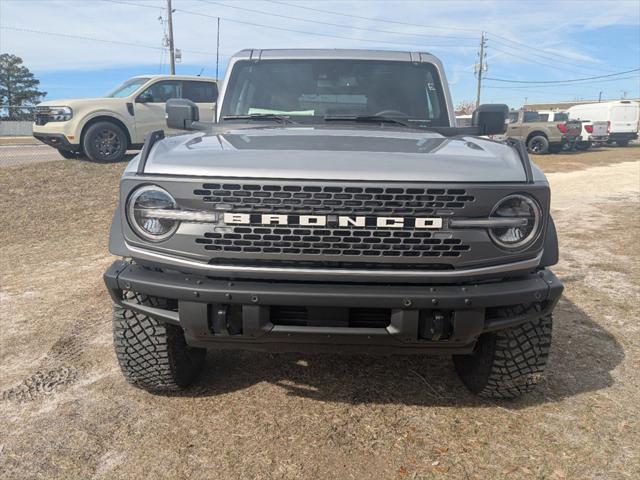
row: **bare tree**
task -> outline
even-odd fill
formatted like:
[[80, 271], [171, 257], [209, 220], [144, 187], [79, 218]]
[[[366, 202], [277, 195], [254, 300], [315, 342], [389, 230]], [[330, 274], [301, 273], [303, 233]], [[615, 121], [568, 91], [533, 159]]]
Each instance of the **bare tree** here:
[[468, 115], [472, 114], [476, 107], [475, 102], [466, 100], [463, 100], [463, 101], [459, 103], [455, 110], [455, 114], [458, 115]]

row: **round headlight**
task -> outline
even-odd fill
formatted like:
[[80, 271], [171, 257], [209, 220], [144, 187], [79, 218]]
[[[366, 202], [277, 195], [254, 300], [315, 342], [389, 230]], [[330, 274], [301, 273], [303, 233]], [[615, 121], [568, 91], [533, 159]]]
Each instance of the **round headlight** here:
[[510, 250], [523, 250], [532, 244], [539, 236], [541, 229], [541, 210], [536, 201], [529, 197], [524, 195], [515, 194], [506, 197], [499, 202], [494, 208], [491, 215], [492, 218], [509, 219], [514, 219], [513, 224], [493, 228], [489, 230], [490, 237], [499, 247]]
[[127, 208], [127, 215], [129, 223], [134, 230], [138, 235], [146, 240], [155, 242], [165, 240], [175, 233], [178, 227], [179, 222], [173, 219], [163, 218], [162, 213], [168, 210], [173, 210], [177, 208], [177, 204], [171, 195], [163, 189], [154, 185], [146, 185], [135, 190], [129, 198]]

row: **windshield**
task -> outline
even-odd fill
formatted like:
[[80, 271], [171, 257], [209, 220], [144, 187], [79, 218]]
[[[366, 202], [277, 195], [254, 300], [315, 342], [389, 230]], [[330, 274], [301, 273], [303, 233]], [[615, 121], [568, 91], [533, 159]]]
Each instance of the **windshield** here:
[[298, 123], [321, 123], [327, 117], [337, 116], [342, 117], [380, 115], [437, 126], [450, 126], [444, 95], [436, 68], [432, 64], [388, 61], [311, 59], [307, 60], [263, 60], [259, 62], [239, 61], [234, 65], [221, 112], [221, 116], [271, 114], [292, 116]]
[[133, 78], [126, 81], [105, 95], [105, 97], [110, 98], [122, 98], [128, 96], [134, 92], [141, 86], [147, 82], [150, 78], [144, 78], [136, 77], [138, 78]]

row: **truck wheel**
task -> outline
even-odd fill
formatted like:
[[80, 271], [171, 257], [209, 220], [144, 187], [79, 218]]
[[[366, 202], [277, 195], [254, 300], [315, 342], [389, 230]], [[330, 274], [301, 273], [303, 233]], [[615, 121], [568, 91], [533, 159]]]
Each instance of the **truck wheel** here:
[[535, 136], [529, 139], [527, 146], [529, 152], [535, 154], [547, 154], [549, 147], [549, 143], [546, 137], [539, 135], [540, 136]]
[[486, 398], [515, 398], [534, 389], [541, 378], [547, 361], [551, 342], [552, 322], [552, 315], [546, 315], [526, 323], [500, 331], [482, 334], [477, 342], [474, 353], [470, 355], [457, 355], [453, 357], [455, 368], [462, 381], [471, 392]]
[[[115, 305], [113, 311], [113, 336], [116, 355], [123, 375], [130, 384], [148, 391], [174, 391], [183, 389], [193, 382], [204, 362], [207, 349], [189, 347], [186, 343], [182, 329], [174, 325], [162, 323], [149, 316]], [[139, 303], [156, 307], [166, 305], [163, 299], [127, 292], [127, 299], [134, 299]]]
[[83, 149], [89, 159], [95, 162], [115, 162], [120, 161], [124, 158], [127, 148], [127, 136], [119, 126], [111, 122], [103, 121], [91, 125], [85, 133], [82, 141]]
[[620, 147], [627, 147], [629, 144], [629, 140], [623, 140], [621, 141], [616, 141], [616, 145]]

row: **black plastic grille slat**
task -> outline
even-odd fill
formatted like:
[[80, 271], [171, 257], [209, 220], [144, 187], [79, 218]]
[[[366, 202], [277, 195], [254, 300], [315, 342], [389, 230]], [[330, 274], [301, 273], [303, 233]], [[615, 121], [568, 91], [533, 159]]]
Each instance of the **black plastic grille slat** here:
[[475, 197], [463, 189], [406, 188], [398, 187], [381, 187], [309, 186], [258, 184], [212, 184], [206, 183], [192, 192], [206, 203], [214, 203], [225, 202], [234, 212], [245, 213], [277, 213], [334, 214], [403, 215], [433, 214], [438, 209], [462, 209], [469, 203], [475, 201]]
[[435, 238], [431, 232], [408, 230], [378, 230], [374, 228], [364, 228], [348, 230], [323, 227], [319, 228], [310, 227], [303, 229], [278, 225], [265, 225], [263, 226], [240, 226], [231, 227], [231, 231], [223, 233], [213, 232], [206, 232], [203, 237], [196, 238], [195, 242], [208, 251], [262, 253], [279, 253], [299, 255], [344, 255], [351, 256], [364, 255], [370, 257], [458, 257], [465, 252], [470, 250], [470, 246], [455, 238]]
[[[347, 308], [347, 326], [351, 328], [385, 328], [390, 325], [391, 315], [391, 309], [369, 308], [355, 308]], [[300, 326], [304, 327], [309, 325], [311, 316], [307, 307], [293, 306], [282, 306], [276, 305], [270, 307], [270, 321], [275, 325]], [[320, 322], [326, 326], [333, 326], [332, 318], [327, 317], [326, 321]], [[339, 321], [335, 325], [342, 325]]]

